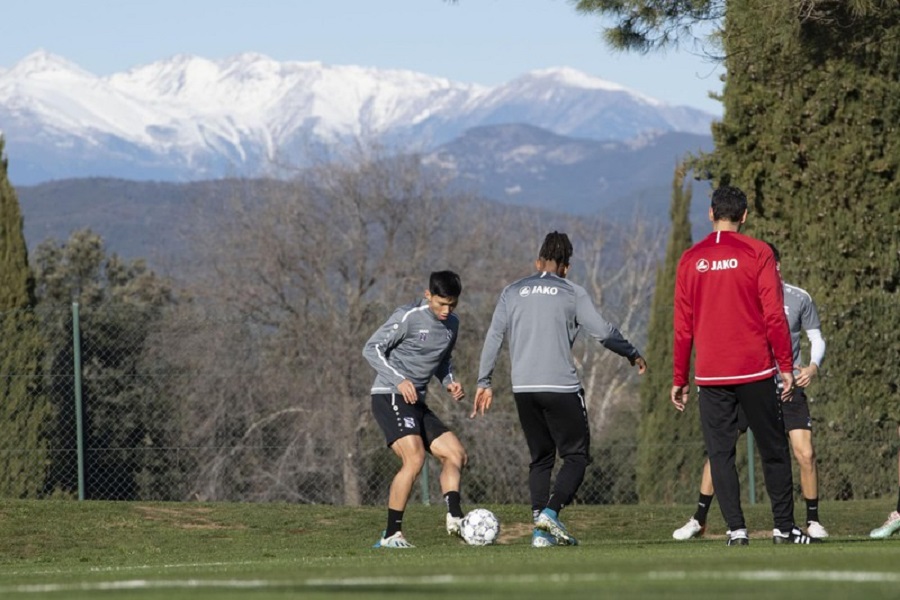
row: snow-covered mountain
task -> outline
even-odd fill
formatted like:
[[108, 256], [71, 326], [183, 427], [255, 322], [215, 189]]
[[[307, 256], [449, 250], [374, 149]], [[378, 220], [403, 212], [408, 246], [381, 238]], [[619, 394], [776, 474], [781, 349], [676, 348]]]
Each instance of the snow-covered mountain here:
[[559, 135], [598, 140], [626, 141], [651, 131], [708, 134], [713, 115], [692, 108], [667, 105], [614, 84], [567, 68], [533, 71], [495, 88], [462, 83], [409, 71], [326, 65], [315, 62], [279, 62], [258, 54], [243, 54], [219, 62], [192, 56], [179, 56], [101, 78], [58, 56], [39, 50], [7, 69], [0, 68], [0, 133], [4, 134], [13, 183], [26, 184], [67, 177], [110, 176], [134, 179], [192, 180], [231, 175], [254, 175], [270, 172], [274, 163], [300, 165], [311, 151], [348, 139], [377, 139], [417, 150], [431, 150], [460, 136], [469, 129], [487, 125], [519, 123], [541, 128]]

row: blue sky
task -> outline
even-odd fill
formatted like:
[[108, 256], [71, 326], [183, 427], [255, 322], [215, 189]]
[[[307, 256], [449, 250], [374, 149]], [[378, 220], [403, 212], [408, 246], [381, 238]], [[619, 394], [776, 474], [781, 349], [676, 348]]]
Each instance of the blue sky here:
[[0, 68], [8, 68], [39, 48], [64, 57], [96, 75], [106, 75], [185, 53], [216, 60], [245, 52], [258, 52], [280, 61], [295, 60], [413, 70], [458, 81], [492, 85], [508, 81], [528, 71], [546, 67], [569, 66], [672, 104], [684, 104], [721, 115], [721, 104], [708, 98], [709, 91], [720, 92], [722, 68], [686, 49], [642, 56], [609, 51], [600, 38], [601, 21], [578, 14], [569, 0], [459, 0], [455, 4], [437, 0], [22, 0], [4, 4]]

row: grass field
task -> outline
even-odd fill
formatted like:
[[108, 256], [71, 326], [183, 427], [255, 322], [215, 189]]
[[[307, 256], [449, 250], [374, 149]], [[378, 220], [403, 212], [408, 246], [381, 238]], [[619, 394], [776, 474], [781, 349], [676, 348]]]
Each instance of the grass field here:
[[[726, 547], [718, 506], [712, 508], [709, 533], [703, 539], [675, 543], [670, 533], [693, 513], [691, 506], [573, 506], [562, 513], [568, 527], [583, 542], [579, 547], [530, 548], [529, 510], [524, 506], [489, 506], [502, 521], [501, 544], [489, 547], [470, 547], [444, 533], [442, 506], [411, 506], [403, 528], [417, 548], [408, 550], [372, 550], [386, 515], [382, 507], [352, 508], [279, 504], [181, 503], [138, 503], [0, 500], [0, 595], [4, 598], [138, 598], [142, 599], [303, 598], [687, 598], [889, 598], [900, 598], [900, 574], [897, 570], [900, 536], [884, 541], [868, 540], [869, 529], [881, 524], [893, 505], [892, 500], [821, 504], [822, 517], [832, 536], [826, 543], [813, 546], [773, 546], [768, 505], [746, 506], [752, 544], [747, 547]], [[801, 517], [804, 509], [799, 503], [796, 516]]]

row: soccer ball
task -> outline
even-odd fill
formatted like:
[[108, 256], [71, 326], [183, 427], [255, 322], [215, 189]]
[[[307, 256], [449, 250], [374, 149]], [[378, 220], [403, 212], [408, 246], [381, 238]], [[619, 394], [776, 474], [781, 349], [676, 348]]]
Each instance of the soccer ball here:
[[496, 516], [489, 510], [482, 508], [476, 508], [465, 515], [461, 523], [461, 535], [463, 539], [467, 544], [475, 546], [483, 546], [493, 544], [498, 538], [500, 531], [500, 523]]

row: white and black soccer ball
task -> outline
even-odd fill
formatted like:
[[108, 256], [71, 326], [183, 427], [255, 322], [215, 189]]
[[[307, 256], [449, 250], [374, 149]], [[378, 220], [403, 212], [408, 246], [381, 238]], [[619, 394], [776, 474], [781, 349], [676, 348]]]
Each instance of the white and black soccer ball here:
[[483, 546], [495, 543], [500, 534], [500, 523], [496, 516], [489, 510], [482, 508], [476, 508], [465, 515], [461, 523], [461, 535], [463, 539], [467, 544], [475, 546]]

